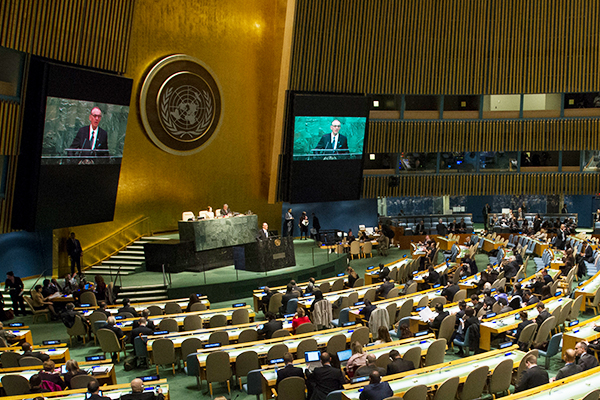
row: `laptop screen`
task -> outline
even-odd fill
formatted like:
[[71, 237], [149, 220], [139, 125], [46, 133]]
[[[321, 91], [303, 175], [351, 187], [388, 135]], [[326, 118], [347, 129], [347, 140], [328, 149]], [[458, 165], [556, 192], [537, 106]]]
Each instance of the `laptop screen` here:
[[308, 362], [316, 362], [320, 361], [321, 352], [317, 350], [318, 351], [311, 351], [305, 352], [305, 361]]
[[337, 355], [340, 362], [342, 362], [346, 361], [350, 358], [352, 354], [352, 350], [350, 349], [346, 349], [348, 350], [345, 350], [337, 352]]

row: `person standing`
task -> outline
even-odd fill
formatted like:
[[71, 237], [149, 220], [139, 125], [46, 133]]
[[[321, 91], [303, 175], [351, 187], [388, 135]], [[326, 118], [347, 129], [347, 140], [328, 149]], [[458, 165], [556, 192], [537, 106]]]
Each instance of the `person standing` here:
[[303, 211], [299, 221], [300, 233], [300, 237], [301, 241], [303, 236], [306, 241], [308, 238], [308, 231], [309, 219], [307, 215], [306, 211]]
[[319, 233], [321, 228], [319, 220], [315, 214], [316, 213], [312, 213], [313, 222], [312, 225], [314, 230], [316, 231], [314, 239], [317, 240], [319, 240]]
[[292, 214], [292, 210], [293, 209], [289, 208], [286, 213], [285, 216], [285, 226], [284, 233], [285, 231], [285, 236], [292, 236], [293, 238], [293, 230], [294, 218]]
[[14, 275], [13, 270], [6, 273], [7, 277], [5, 284], [5, 289], [9, 292], [13, 305], [15, 315], [19, 315], [19, 308], [23, 316], [25, 316], [25, 308], [23, 296], [24, 286], [21, 278]]
[[488, 230], [489, 219], [489, 215], [491, 212], [491, 208], [487, 202], [483, 208], [482, 213], [484, 221], [484, 230]]
[[67, 241], [67, 252], [71, 260], [71, 275], [74, 275], [75, 271], [75, 266], [77, 266], [78, 274], [80, 275], [82, 274], [81, 269], [81, 260], [83, 252], [80, 242], [76, 237], [75, 233], [71, 231], [70, 237]]

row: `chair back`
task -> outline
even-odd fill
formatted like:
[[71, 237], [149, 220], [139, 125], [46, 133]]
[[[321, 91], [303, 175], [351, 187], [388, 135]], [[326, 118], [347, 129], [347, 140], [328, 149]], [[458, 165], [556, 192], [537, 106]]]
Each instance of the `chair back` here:
[[[314, 332], [316, 331], [316, 326], [312, 323], [309, 322], [307, 323], [302, 324], [296, 328], [296, 334], [301, 334], [305, 333]], [[346, 319], [348, 319], [348, 313], [349, 309], [347, 307], [346, 310]], [[340, 321], [341, 323], [341, 318]]]
[[376, 290], [375, 288], [371, 288], [366, 291], [364, 295], [363, 301], [368, 299], [369, 300], [374, 303], [376, 295]]
[[429, 302], [429, 298], [427, 295], [423, 295], [419, 300], [416, 307], [418, 308], [423, 307], [427, 307]]
[[291, 332], [286, 329], [278, 329], [272, 334], [272, 338], [277, 338], [291, 336]]
[[194, 212], [191, 211], [187, 211], [182, 213], [182, 221], [188, 221], [192, 220], [193, 221], [195, 220], [195, 216]]
[[396, 298], [394, 297], [399, 297], [399, 288], [395, 287], [391, 289], [386, 296], [387, 299]]
[[97, 306], [97, 300], [96, 296], [93, 292], [89, 291], [88, 291], [81, 294], [80, 301], [83, 304], [90, 304], [93, 306]]
[[209, 321], [209, 327], [211, 328], [218, 327], [222, 327], [227, 325], [227, 319], [226, 315], [222, 314], [216, 314], [211, 317]]
[[132, 313], [124, 311], [117, 313], [117, 316], [121, 317], [125, 319], [130, 319], [135, 317]]
[[522, 343], [528, 347], [533, 339], [535, 332], [537, 329], [537, 325], [536, 323], [532, 323], [523, 328], [523, 329], [520, 334], [518, 339], [518, 342]]
[[370, 332], [368, 327], [363, 327], [362, 327], [355, 329], [351, 336], [350, 343], [355, 343], [356, 341], [360, 342], [363, 346], [368, 343], [369, 343], [369, 334]]
[[388, 329], [394, 325], [397, 319], [397, 307], [396, 303], [392, 302], [386, 306], [386, 309], [388, 313], [389, 322]]
[[352, 256], [356, 255], [360, 256], [360, 242], [356, 240], [350, 244], [350, 253]]
[[188, 331], [202, 329], [203, 325], [201, 317], [198, 315], [189, 315], [184, 318], [184, 326], [183, 324], [184, 331]]
[[174, 332], [179, 332], [179, 328], [178, 324], [176, 320], [172, 318], [163, 318], [158, 325], [158, 330], [164, 331], [165, 330], [171, 333]]
[[21, 367], [34, 366], [42, 366], [43, 362], [38, 358], [36, 357], [26, 356], [19, 359], [19, 366]]
[[199, 302], [196, 303], [193, 303], [190, 308], [190, 310], [187, 310], [187, 312], [202, 311], [208, 310], [206, 304]]
[[443, 382], [438, 388], [433, 399], [434, 400], [446, 400], [451, 399], [451, 400], [455, 399], [458, 388], [459, 382], [459, 377], [455, 376], [448, 379]]
[[191, 337], [184, 340], [181, 344], [180, 348], [181, 354], [181, 359], [186, 360], [188, 355], [195, 353], [200, 349], [202, 349], [202, 341], [198, 338]]
[[236, 357], [235, 366], [235, 374], [238, 379], [244, 376], [247, 376], [250, 371], [260, 368], [260, 364], [258, 356], [256, 352], [252, 350], [248, 350], [240, 354]]
[[425, 366], [430, 367], [428, 366], [439, 364], [444, 362], [444, 358], [447, 344], [446, 338], [441, 338], [434, 341], [429, 347], [425, 359]]
[[293, 298], [289, 300], [288, 300], [284, 314], [294, 314], [296, 311], [298, 307], [298, 298]]
[[87, 388], [88, 383], [97, 380], [94, 376], [89, 375], [85, 375], [81, 374], [83, 375], [78, 375], [74, 376], [71, 378], [70, 383], [71, 389], [80, 389]]
[[456, 292], [453, 298], [452, 302], [458, 302], [466, 299], [467, 292], [466, 289], [460, 289], [460, 290]]
[[556, 317], [550, 316], [542, 323], [537, 332], [534, 339], [533, 343], [534, 345], [539, 344], [546, 342], [549, 336], [552, 329], [555, 327]]
[[418, 346], [414, 347], [412, 347], [408, 350], [406, 351], [402, 357], [404, 360], [413, 362], [413, 364], [415, 368], [416, 369], [420, 368], [421, 360], [421, 348]]
[[244, 387], [247, 394], [252, 395], [257, 395], [257, 400], [262, 393], [262, 374], [263, 370], [259, 368], [249, 371], [247, 375], [247, 383]]
[[284, 379], [279, 382], [277, 389], [278, 399], [287, 400], [306, 400], [305, 391], [305, 382], [304, 378], [296, 376], [292, 376]]
[[353, 292], [347, 295], [348, 299], [349, 305], [350, 306], [354, 305], [354, 303], [358, 302], [358, 294], [357, 292]]
[[372, 255], [372, 244], [370, 241], [363, 243], [363, 254], [366, 255]]
[[74, 323], [71, 328], [67, 328], [67, 333], [71, 336], [84, 336], [88, 333], [86, 327], [83, 322], [82, 318], [78, 315], [77, 316], [76, 314]]
[[388, 354], [386, 353], [382, 354], [376, 359], [376, 364], [378, 367], [386, 369], [388, 364], [391, 362], [391, 359], [390, 359]]
[[269, 311], [277, 315], [279, 312], [279, 310], [282, 305], [282, 300], [283, 294], [281, 293], [274, 293], [269, 302], [268, 308], [268, 312]]
[[315, 339], [311, 338], [308, 338], [303, 340], [298, 344], [296, 352], [296, 358], [303, 359], [304, 357], [305, 352], [318, 350], [318, 345]]
[[2, 368], [8, 368], [19, 367], [19, 361], [21, 357], [21, 355], [12, 351], [5, 351], [0, 354], [0, 361], [2, 365]]
[[547, 347], [546, 351], [539, 350], [539, 354], [545, 357], [545, 368], [548, 369], [549, 367], [549, 362], [550, 358], [558, 354], [560, 350], [560, 342], [561, 344], [563, 333], [558, 333], [553, 335], [550, 340]]
[[405, 400], [423, 400], [427, 399], [427, 386], [425, 385], [415, 385], [417, 386], [413, 386], [403, 394], [402, 399]]
[[598, 400], [600, 395], [600, 389], [596, 389], [586, 394], [585, 397], [582, 398], [582, 400]]
[[96, 334], [101, 348], [102, 352], [107, 353], [111, 353], [120, 352], [122, 349], [121, 344], [119, 340], [114, 332], [108, 329], [101, 328], [97, 330]]
[[333, 354], [337, 354], [337, 352], [342, 351], [346, 349], [346, 339], [345, 335], [341, 334], [337, 334], [337, 335], [332, 336], [329, 340], [326, 347], [327, 351], [330, 355]]
[[281, 343], [273, 345], [268, 351], [267, 354], [267, 362], [268, 362], [274, 359], [278, 359], [283, 358], [284, 354], [289, 351], [287, 346], [284, 344]]
[[580, 296], [576, 297], [573, 303], [571, 310], [571, 312], [567, 319], [571, 320], [576, 320], [578, 319], [584, 296]]
[[331, 287], [330, 283], [326, 281], [320, 284], [319, 289], [323, 294], [330, 292]]
[[565, 323], [567, 318], [570, 314], [573, 306], [574, 301], [570, 299], [562, 306], [561, 311], [557, 318], [556, 327], [560, 327]]
[[359, 287], [364, 286], [364, 279], [362, 278], [358, 278], [354, 283], [353, 288], [355, 288]]
[[97, 330], [97, 325], [94, 323], [97, 321], [107, 321], [107, 315], [103, 313], [98, 311], [94, 311], [89, 317], [89, 321], [92, 329], [92, 332], [95, 334]]
[[150, 316], [154, 316], [163, 315], [163, 311], [162, 308], [156, 305], [150, 305], [152, 306], [148, 306], [147, 308], [150, 314]]
[[248, 342], [257, 341], [258, 339], [258, 334], [256, 330], [257, 329], [250, 328], [246, 329], [241, 332], [240, 333], [238, 337], [238, 343], [244, 343]]
[[182, 313], [182, 310], [180, 305], [176, 302], [169, 302], [165, 304], [164, 311], [165, 314], [177, 314]]
[[480, 366], [469, 373], [466, 380], [461, 393], [460, 398], [462, 400], [473, 400], [481, 397], [485, 385], [487, 381], [487, 375], [489, 370], [488, 366]]
[[511, 383], [513, 365], [513, 361], [511, 359], [506, 359], [499, 363], [495, 368], [490, 379], [489, 388], [489, 393], [494, 395], [500, 392], [508, 391]]
[[153, 340], [152, 345], [153, 360], [156, 365], [173, 364], [176, 360], [175, 355], [175, 351], [173, 342], [170, 339], [164, 338]]
[[344, 278], [340, 278], [336, 280], [335, 280], [331, 286], [331, 291], [338, 291], [343, 290], [344, 286]]
[[215, 382], [223, 382], [229, 380], [232, 376], [232, 371], [230, 363], [230, 358], [228, 353], [223, 351], [217, 351], [209, 354], [206, 359], [206, 378], [208, 383]]
[[28, 379], [20, 375], [14, 374], [6, 374], [1, 379], [2, 385], [7, 396], [10, 396], [26, 394], [30, 391], [30, 385]]
[[440, 325], [438, 336], [439, 339], [443, 338], [446, 339], [447, 343], [450, 343], [450, 340], [453, 334], [456, 321], [456, 316], [451, 314], [443, 319]]
[[233, 312], [231, 317], [232, 325], [237, 325], [242, 324], [249, 323], [249, 314], [248, 309], [242, 308], [243, 309], [238, 309]]
[[441, 296], [435, 296], [430, 302], [430, 307], [434, 308], [437, 304], [441, 304], [444, 305], [447, 303], [447, 299], [445, 297]]
[[515, 382], [520, 382], [521, 378], [521, 375], [524, 370], [527, 369], [525, 362], [529, 355], [534, 355], [537, 360], [539, 353], [537, 349], [534, 349], [529, 351], [522, 358], [516, 373]]
[[396, 320], [400, 320], [403, 318], [410, 316], [412, 312], [414, 302], [413, 299], [408, 299], [403, 302], [403, 303], [398, 311], [396, 318]]
[[223, 346], [229, 344], [229, 336], [227, 332], [228, 331], [214, 331], [216, 332], [212, 332], [209, 336], [208, 343], [210, 344], [219, 343]]

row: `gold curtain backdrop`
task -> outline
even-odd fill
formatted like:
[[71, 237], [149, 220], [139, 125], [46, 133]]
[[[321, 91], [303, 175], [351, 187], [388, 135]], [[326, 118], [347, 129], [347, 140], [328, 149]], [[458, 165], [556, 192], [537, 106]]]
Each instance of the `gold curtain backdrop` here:
[[443, 0], [411, 0], [399, 1], [377, 0], [298, 0], [297, 6], [290, 88], [294, 90], [390, 94], [501, 94], [575, 92], [592, 91], [600, 89], [600, 2], [592, 0]]
[[369, 124], [369, 133], [365, 148], [367, 153], [433, 152], [490, 151], [526, 151], [593, 150], [600, 149], [600, 118], [589, 119], [555, 119], [509, 120], [443, 121], [381, 121], [371, 120]]
[[363, 185], [362, 198], [410, 196], [436, 196], [491, 195], [498, 194], [509, 195], [538, 194], [542, 195], [563, 194], [573, 195], [596, 194], [600, 185], [600, 174], [594, 173], [529, 173], [525, 174], [477, 174], [443, 175], [423, 175], [399, 176], [399, 186], [390, 188], [390, 176], [371, 176], [363, 178]]

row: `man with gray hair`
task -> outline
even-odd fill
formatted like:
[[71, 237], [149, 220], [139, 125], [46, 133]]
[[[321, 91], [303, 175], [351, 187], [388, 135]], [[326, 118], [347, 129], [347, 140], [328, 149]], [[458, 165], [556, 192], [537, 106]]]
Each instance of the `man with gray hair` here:
[[164, 396], [160, 387], [156, 390], [156, 394], [154, 391], [144, 391], [144, 385], [142, 379], [137, 378], [131, 381], [131, 385], [132, 393], [121, 396], [121, 400], [163, 400]]

